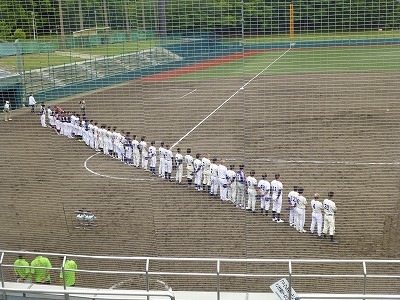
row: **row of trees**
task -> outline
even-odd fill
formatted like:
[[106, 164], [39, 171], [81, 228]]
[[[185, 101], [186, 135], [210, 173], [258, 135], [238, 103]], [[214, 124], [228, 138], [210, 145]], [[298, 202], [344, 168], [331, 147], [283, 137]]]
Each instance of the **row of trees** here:
[[61, 33], [62, 30], [67, 34], [84, 28], [103, 27], [109, 27], [113, 30], [152, 30], [162, 34], [177, 32], [209, 30], [230, 34], [241, 29], [243, 20], [243, 26], [246, 32], [265, 34], [288, 31], [289, 15], [289, 4], [294, 3], [295, 30], [320, 31], [343, 31], [398, 28], [400, 23], [400, 0], [248, 0], [70, 0], [1, 0], [0, 5], [0, 39], [12, 39], [15, 30], [19, 29], [30, 37]]

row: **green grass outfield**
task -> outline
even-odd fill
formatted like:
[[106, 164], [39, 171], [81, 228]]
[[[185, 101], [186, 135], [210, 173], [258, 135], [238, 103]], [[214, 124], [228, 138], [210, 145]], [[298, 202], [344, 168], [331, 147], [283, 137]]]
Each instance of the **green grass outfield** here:
[[[267, 69], [263, 74], [277, 74], [329, 72], [400, 72], [400, 46], [369, 46], [367, 47], [317, 48], [299, 49], [292, 49]], [[220, 78], [255, 75], [259, 73], [287, 50], [280, 50], [268, 51], [240, 60], [224, 64], [176, 78], [172, 80], [197, 80], [207, 78]]]

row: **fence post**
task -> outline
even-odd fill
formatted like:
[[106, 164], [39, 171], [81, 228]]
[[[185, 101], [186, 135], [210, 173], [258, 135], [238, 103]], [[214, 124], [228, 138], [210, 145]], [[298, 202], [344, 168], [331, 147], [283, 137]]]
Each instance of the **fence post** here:
[[364, 276], [363, 281], [363, 294], [366, 295], [366, 284], [367, 274], [366, 263], [367, 262], [363, 261], [363, 272]]
[[[146, 290], [148, 293], [150, 289], [150, 285], [149, 270], [149, 258], [147, 258], [146, 261]], [[149, 298], [151, 297], [147, 296], [147, 300], [151, 299]]]
[[292, 263], [289, 259], [289, 266], [288, 264], [289, 272], [289, 280], [288, 295], [288, 299], [291, 300], [292, 300], [291, 294], [292, 284]]
[[220, 261], [218, 258], [217, 263], [217, 300], [220, 300]]
[[[61, 269], [63, 277], [63, 287], [65, 291], [66, 289], [66, 285], [65, 272], [65, 268], [66, 256], [64, 256], [63, 259], [62, 265]], [[69, 294], [65, 293], [67, 294], [64, 294], [64, 296], [65, 300], [69, 300]]]
[[[0, 259], [0, 273], [1, 285], [4, 289], [5, 286], [4, 285], [4, 279], [2, 266], [4, 257], [4, 252], [2, 252]], [[3, 291], [3, 300], [7, 300], [7, 295], [5, 291]]]

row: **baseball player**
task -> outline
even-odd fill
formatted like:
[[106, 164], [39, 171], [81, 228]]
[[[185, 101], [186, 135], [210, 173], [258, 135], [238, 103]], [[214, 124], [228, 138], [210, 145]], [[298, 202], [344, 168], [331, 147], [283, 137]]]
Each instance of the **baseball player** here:
[[280, 177], [280, 174], [276, 173], [278, 174], [275, 174], [275, 178], [271, 183], [271, 189], [270, 194], [271, 192], [271, 198], [273, 206], [272, 211], [272, 221], [274, 222], [281, 223], [285, 222], [280, 218], [280, 214], [282, 205], [282, 198], [283, 186], [281, 182], [279, 181]]
[[243, 209], [245, 209], [245, 196], [246, 182], [246, 178], [244, 170], [245, 165], [239, 165], [239, 169], [236, 173], [237, 188], [237, 192], [236, 207], [240, 207], [239, 206]]
[[42, 103], [40, 113], [41, 117], [40, 118], [42, 127], [47, 127], [46, 122], [46, 112], [47, 114], [45, 107], [44, 103], [43, 105]]
[[171, 145], [167, 144], [165, 149], [164, 152], [165, 170], [165, 179], [170, 181], [172, 182], [171, 176], [172, 170], [172, 163], [173, 155], [171, 149], [170, 151], [170, 146]]
[[148, 171], [148, 151], [147, 144], [145, 141], [146, 136], [142, 136], [139, 144], [139, 148], [141, 152], [142, 156], [142, 168], [147, 171]]
[[227, 170], [227, 185], [228, 183], [227, 192], [227, 199], [233, 203], [237, 202], [236, 201], [236, 172], [234, 171], [235, 165], [230, 165], [229, 170]]
[[197, 191], [203, 191], [203, 188], [201, 187], [202, 179], [202, 163], [200, 159], [200, 153], [196, 153], [196, 158], [193, 163], [193, 169], [194, 169], [193, 173], [195, 178], [194, 179], [195, 186]]
[[160, 146], [158, 149], [159, 159], [159, 177], [165, 178], [165, 168], [164, 153], [163, 153], [165, 149], [164, 147], [164, 143], [165, 142], [161, 141]]
[[251, 175], [246, 177], [247, 188], [248, 194], [248, 201], [247, 205], [246, 210], [250, 210], [254, 213], [256, 213], [256, 197], [258, 185], [257, 187], [257, 181], [255, 177], [255, 171], [253, 170], [251, 170], [250, 174]]
[[29, 112], [34, 113], [35, 111], [35, 106], [37, 102], [36, 101], [32, 93], [31, 93], [28, 99], [28, 102], [31, 107], [31, 111]]
[[305, 229], [304, 231], [305, 215], [305, 210], [307, 203], [307, 199], [303, 196], [304, 190], [303, 188], [298, 188], [298, 194], [296, 208], [295, 206], [296, 212], [296, 218], [295, 216], [296, 222], [295, 227], [297, 231], [301, 233], [305, 233], [306, 231]]
[[324, 237], [325, 239], [328, 232], [329, 232], [331, 242], [334, 243], [338, 243], [334, 240], [335, 226], [335, 213], [337, 208], [336, 207], [335, 203], [331, 200], [334, 196], [334, 192], [329, 192], [328, 194], [328, 198], [323, 201], [323, 206], [325, 215], [324, 216], [324, 226], [323, 231]]
[[295, 225], [296, 221], [295, 219], [296, 213], [296, 208], [298, 193], [298, 186], [294, 186], [292, 191], [288, 193], [289, 212], [289, 223], [291, 227]]
[[223, 201], [227, 201], [227, 174], [226, 176], [227, 169], [225, 165], [225, 160], [221, 160], [221, 162], [217, 169], [217, 173], [218, 177], [220, 192], [220, 199]]
[[187, 176], [188, 185], [192, 185], [193, 177], [193, 170], [194, 172], [193, 163], [193, 158], [191, 155], [191, 150], [189, 147], [187, 150], [187, 154], [185, 155], [185, 159], [187, 174], [186, 178]]
[[175, 177], [176, 179], [176, 183], [181, 184], [183, 173], [183, 157], [181, 153], [181, 149], [179, 148], [177, 148], [177, 152], [175, 156], [176, 171], [176, 175]]
[[132, 159], [132, 153], [133, 153], [131, 140], [130, 137], [130, 132], [127, 132], [125, 138], [124, 143], [125, 157], [125, 161], [124, 163], [128, 165], [131, 165]]
[[310, 229], [310, 233], [313, 234], [314, 232], [315, 225], [317, 225], [317, 233], [319, 238], [321, 238], [322, 230], [322, 216], [323, 204], [319, 201], [318, 200], [320, 196], [317, 192], [311, 201], [312, 213], [312, 219]]
[[4, 105], [3, 110], [5, 115], [5, 119], [6, 123], [7, 121], [11, 121], [12, 120], [11, 116], [10, 107], [10, 102], [8, 101], [6, 101]]
[[218, 186], [219, 184], [218, 179], [218, 175], [217, 171], [218, 169], [218, 165], [216, 164], [217, 160], [216, 158], [213, 158], [211, 163], [210, 166], [210, 195], [216, 197], [218, 192]]
[[[157, 151], [154, 145], [155, 145], [155, 141], [151, 141], [151, 145], [148, 152], [149, 152], [150, 168], [150, 172], [154, 175], [156, 175], [156, 151]], [[160, 161], [161, 163], [161, 160]]]
[[208, 152], [205, 157], [202, 158], [202, 164], [203, 182], [203, 190], [206, 191], [210, 192], [211, 179], [210, 178], [211, 174], [210, 167], [211, 163], [210, 159], [210, 155]]
[[132, 141], [133, 153], [133, 163], [134, 167], [139, 167], [140, 157], [139, 145], [139, 141], [137, 139], [136, 135], [133, 135]]
[[263, 174], [261, 179], [258, 183], [258, 189], [260, 197], [260, 204], [261, 212], [267, 216], [268, 216], [269, 209], [270, 205], [270, 183], [266, 180], [267, 178], [267, 174]]

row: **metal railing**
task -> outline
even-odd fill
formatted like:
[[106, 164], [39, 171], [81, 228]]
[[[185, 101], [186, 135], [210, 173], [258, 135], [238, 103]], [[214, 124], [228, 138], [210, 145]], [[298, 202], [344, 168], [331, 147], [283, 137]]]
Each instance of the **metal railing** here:
[[[341, 259], [252, 259], [183, 258], [163, 257], [137, 257], [77, 255], [50, 253], [0, 250], [0, 275], [2, 291], [7, 291], [4, 285], [4, 268], [13, 268], [15, 265], [8, 264], [4, 264], [4, 259], [6, 255], [17, 255], [22, 254], [41, 255], [53, 257], [63, 257], [62, 267], [56, 268], [25, 267], [32, 268], [56, 270], [62, 273], [66, 271], [71, 271], [84, 273], [105, 274], [115, 274], [144, 275], [146, 279], [145, 291], [150, 294], [150, 284], [151, 276], [162, 275], [215, 277], [217, 285], [216, 290], [217, 300], [220, 300], [221, 294], [221, 289], [220, 280], [224, 277], [249, 278], [272, 278], [283, 277], [287, 278], [289, 284], [288, 291], [292, 290], [292, 282], [294, 278], [307, 278], [358, 279], [363, 281], [363, 290], [362, 294], [345, 294], [352, 295], [358, 300], [359, 295], [365, 295], [364, 299], [376, 299], [375, 295], [367, 295], [367, 279], [377, 278], [382, 279], [400, 279], [400, 260], [381, 260]], [[82, 269], [73, 270], [65, 269], [65, 264], [67, 257], [71, 258], [122, 261], [139, 261], [145, 263], [144, 270], [136, 271], [86, 270]], [[274, 273], [267, 274], [231, 273], [227, 273], [221, 272], [221, 265], [227, 263], [278, 263], [287, 265], [287, 271], [280, 274]], [[359, 264], [360, 274], [306, 274], [302, 273], [298, 274], [293, 271], [293, 266], [302, 264], [340, 264], [344, 265], [353, 264]], [[174, 262], [181, 262], [212, 263], [215, 267], [215, 272], [195, 272], [151, 271], [151, 266], [156, 262], [169, 262], [172, 266]], [[371, 274], [367, 272], [367, 264], [390, 264], [396, 268], [395, 275], [385, 274]], [[400, 299], [400, 296], [392, 295], [387, 295], [388, 298], [381, 299]], [[303, 299], [313, 299], [311, 294], [303, 294]], [[66, 300], [70, 294], [77, 293], [72, 291], [63, 293]], [[68, 291], [67, 287], [65, 283], [65, 276], [63, 276], [63, 290]], [[346, 299], [338, 295], [334, 297], [331, 295], [332, 298], [325, 299]], [[288, 299], [293, 300], [289, 292]], [[165, 293], [169, 298], [172, 294]], [[111, 294], [109, 295], [118, 294], [120, 291]], [[148, 300], [151, 295], [146, 294]]]

